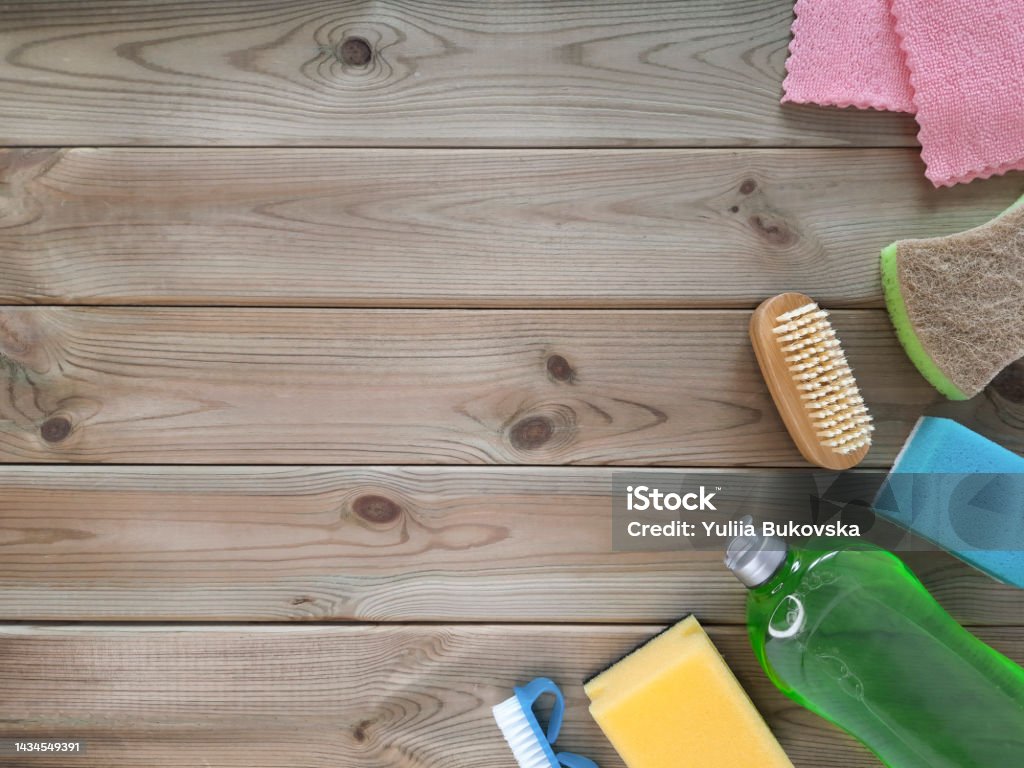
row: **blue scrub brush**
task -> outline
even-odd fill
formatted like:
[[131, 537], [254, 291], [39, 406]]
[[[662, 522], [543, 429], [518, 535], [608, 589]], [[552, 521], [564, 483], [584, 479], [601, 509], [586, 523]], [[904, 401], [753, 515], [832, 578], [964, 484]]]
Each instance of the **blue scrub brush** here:
[[[553, 747], [561, 727], [565, 706], [563, 694], [554, 682], [546, 678], [538, 678], [523, 686], [514, 688], [515, 695], [492, 708], [493, 715], [511, 749], [520, 768], [598, 768], [594, 762], [579, 755], [567, 752], [555, 753]], [[541, 727], [533, 708], [537, 700], [546, 693], [555, 696], [555, 704], [550, 717], [546, 734]]]

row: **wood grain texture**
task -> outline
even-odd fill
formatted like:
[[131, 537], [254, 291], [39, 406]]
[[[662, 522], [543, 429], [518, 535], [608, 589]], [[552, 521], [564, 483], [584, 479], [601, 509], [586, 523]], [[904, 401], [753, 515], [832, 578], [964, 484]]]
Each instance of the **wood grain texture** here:
[[[279, 3], [256, 0], [201, 6], [131, 0], [115, 2], [5, 4], [0, 51], [0, 143], [11, 145], [207, 145], [518, 145], [522, 146], [767, 145], [913, 145], [916, 127], [910, 115], [779, 105], [792, 13], [792, 0], [673, 0], [574, 2], [346, 0]], [[369, 44], [369, 62], [342, 47], [355, 37]]]
[[[31, 765], [496, 768], [513, 764], [488, 709], [533, 675], [548, 674], [565, 686], [571, 709], [560, 746], [623, 768], [586, 713], [580, 683], [689, 610], [708, 623], [738, 624], [745, 593], [714, 554], [612, 552], [609, 466], [482, 466], [498, 464], [801, 466], [770, 400], [746, 338], [747, 310], [768, 294], [800, 288], [831, 309], [879, 428], [868, 465], [887, 466], [922, 411], [950, 415], [1023, 452], [1022, 372], [1014, 365], [973, 403], [943, 403], [906, 360], [881, 309], [877, 251], [894, 239], [952, 233], [986, 221], [1018, 194], [1014, 177], [937, 192], [925, 182], [910, 115], [779, 105], [793, 0], [528, 0], [232, 0], [211, 4], [115, 1], [5, 3], [0, 33], [0, 187], [0, 304], [169, 305], [126, 309], [0, 306], [0, 554], [0, 737], [85, 738], [89, 751], [74, 759], [32, 757]], [[739, 626], [709, 629], [799, 768], [872, 768], [877, 761], [835, 728], [787, 701], [764, 679]], [[1002, 651], [1024, 663], [1024, 592], [1000, 586], [943, 553], [911, 553], [905, 557], [940, 602]], [[132, 624], [30, 626], [27, 621], [128, 621]]]
[[[0, 457], [4, 460], [145, 463], [469, 463], [759, 466], [800, 465], [801, 461], [770, 400], [747, 337], [748, 313], [737, 311], [426, 311], [16, 308], [0, 310]], [[832, 317], [877, 422], [876, 440], [867, 465], [887, 467], [923, 409], [939, 397], [907, 361], [882, 310], [837, 311]]]
[[[746, 591], [721, 563], [721, 552], [614, 552], [612, 541], [612, 468], [267, 467], [34, 467], [0, 468], [0, 618], [10, 620], [103, 620], [310, 621], [333, 620], [424, 621], [669, 622], [688, 612], [720, 625], [742, 623]], [[1024, 591], [998, 584], [945, 554], [916, 552], [903, 555], [945, 607], [961, 622], [974, 625], [1024, 620]], [[762, 474], [758, 498], [763, 514], [774, 501], [775, 478], [780, 505], [793, 502], [778, 476]], [[649, 470], [632, 470], [630, 478], [652, 476]], [[751, 472], [732, 472], [738, 482]]]
[[[490, 707], [511, 695], [512, 686], [547, 674], [562, 686], [569, 706], [559, 746], [590, 756], [604, 768], [623, 766], [588, 714], [581, 684], [663, 627], [473, 626], [374, 627], [370, 626], [224, 628], [30, 627], [9, 625], [0, 630], [0, 687], [4, 691], [0, 737], [52, 735], [88, 740], [88, 752], [74, 759], [75, 766], [105, 766], [113, 764], [246, 766], [375, 767], [507, 768], [512, 758], [491, 716]], [[758, 668], [742, 628], [710, 628], [710, 635], [799, 768], [876, 768], [874, 757], [831, 725], [781, 696]], [[1020, 663], [1024, 660], [1024, 628], [982, 630], [981, 637]], [[51, 762], [33, 758], [32, 765], [71, 765], [69, 758]]]
[[799, 289], [829, 307], [884, 306], [879, 275], [879, 249], [899, 238], [946, 235], [984, 223], [1018, 194], [1019, 180], [1008, 176], [970, 187], [936, 190], [923, 178], [917, 150], [525, 150], [387, 150], [101, 149], [0, 151], [0, 303], [29, 303], [476, 307], [753, 307], [768, 295]]

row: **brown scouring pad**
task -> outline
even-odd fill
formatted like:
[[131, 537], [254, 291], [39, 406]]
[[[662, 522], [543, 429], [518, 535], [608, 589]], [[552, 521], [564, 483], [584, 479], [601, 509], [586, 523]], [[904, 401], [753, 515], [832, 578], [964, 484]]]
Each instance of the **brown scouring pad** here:
[[899, 241], [882, 250], [882, 276], [888, 310], [899, 337], [910, 358], [929, 382], [950, 399], [965, 400], [979, 393], [1006, 366], [1024, 356], [1024, 196], [1006, 212], [985, 225], [948, 237]]

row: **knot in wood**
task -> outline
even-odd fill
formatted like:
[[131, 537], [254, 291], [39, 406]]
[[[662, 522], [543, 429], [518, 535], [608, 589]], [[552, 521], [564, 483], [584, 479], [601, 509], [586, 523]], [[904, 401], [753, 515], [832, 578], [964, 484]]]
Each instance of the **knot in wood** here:
[[550, 418], [543, 416], [532, 416], [520, 420], [511, 427], [509, 438], [515, 448], [526, 451], [538, 449], [550, 440], [554, 432], [554, 425]]
[[402, 515], [402, 508], [392, 500], [380, 495], [368, 494], [359, 497], [353, 502], [352, 508], [356, 515], [367, 522], [380, 525], [394, 522]]
[[548, 357], [546, 363], [546, 368], [550, 376], [557, 381], [566, 382], [572, 382], [575, 377], [575, 371], [565, 358], [561, 355], [555, 354]]
[[354, 67], [364, 67], [368, 65], [372, 59], [373, 55], [372, 48], [368, 41], [363, 38], [354, 36], [345, 39], [340, 46], [338, 52], [340, 60], [346, 65]]
[[67, 417], [61, 416], [54, 416], [44, 421], [40, 428], [40, 435], [46, 442], [53, 443], [57, 443], [66, 439], [70, 434], [72, 430], [72, 423]]

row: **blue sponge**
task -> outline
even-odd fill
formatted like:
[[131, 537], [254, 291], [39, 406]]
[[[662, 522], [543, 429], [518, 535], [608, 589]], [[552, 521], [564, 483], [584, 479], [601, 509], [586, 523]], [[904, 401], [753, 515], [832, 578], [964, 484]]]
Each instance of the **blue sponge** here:
[[1001, 581], [1024, 588], [1024, 459], [952, 420], [925, 416], [918, 423], [899, 456], [875, 503], [875, 510], [882, 516], [947, 550], [962, 560]]

